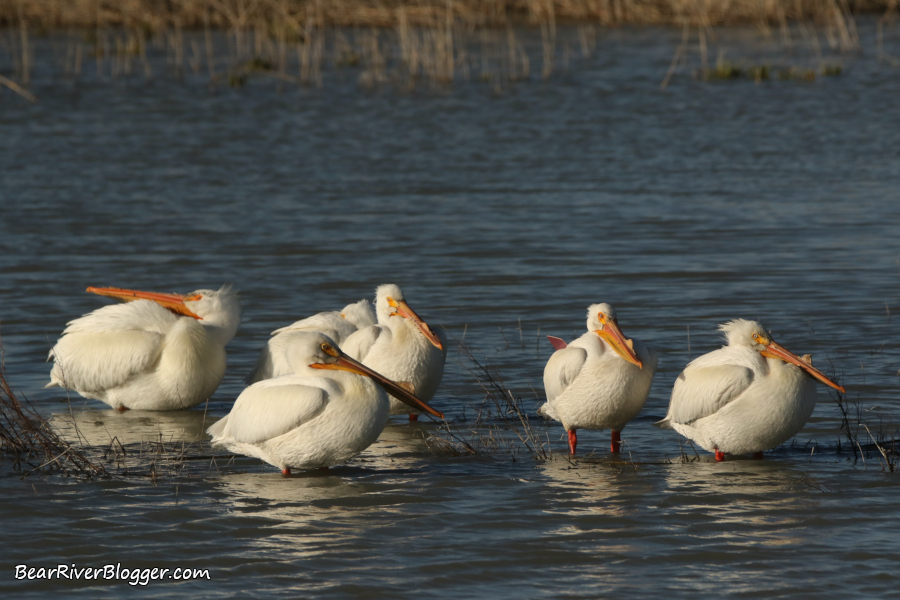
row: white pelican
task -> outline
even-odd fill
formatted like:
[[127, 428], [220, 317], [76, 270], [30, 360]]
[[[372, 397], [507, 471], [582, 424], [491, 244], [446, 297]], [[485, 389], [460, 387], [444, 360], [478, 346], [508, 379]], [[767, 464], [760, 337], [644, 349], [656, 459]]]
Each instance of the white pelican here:
[[48, 355], [55, 361], [47, 388], [56, 386], [74, 390], [84, 397], [99, 400], [119, 410], [131, 409], [165, 411], [190, 408], [209, 398], [219, 385], [226, 368], [225, 345], [233, 338], [239, 324], [241, 309], [237, 295], [228, 285], [218, 290], [198, 290], [189, 294], [158, 293], [112, 288], [86, 288], [89, 292], [122, 300], [127, 303], [106, 306], [68, 323], [61, 337]]
[[[433, 396], [442, 378], [446, 353], [443, 331], [434, 332], [408, 305], [399, 286], [392, 284], [383, 284], [376, 289], [376, 311], [378, 323], [353, 333], [342, 345], [342, 349], [350, 356], [389, 378], [409, 388], [418, 398], [427, 403]], [[390, 415], [408, 414], [411, 421], [416, 420], [418, 412], [413, 412], [398, 397], [392, 397]]]
[[403, 388], [343, 353], [334, 341], [319, 332], [297, 332], [291, 352], [291, 361], [297, 373], [265, 380], [246, 388], [237, 399], [229, 415], [209, 427], [208, 433], [213, 436], [212, 443], [223, 446], [234, 452], [258, 458], [281, 469], [284, 475], [290, 475], [290, 468], [303, 469], [321, 468], [341, 464], [360, 453], [375, 442], [387, 422], [389, 409], [389, 398], [386, 391], [416, 409], [443, 418], [442, 414], [432, 409]]
[[658, 354], [640, 342], [626, 339], [618, 326], [615, 310], [608, 303], [590, 305], [587, 315], [587, 332], [567, 346], [559, 337], [549, 339], [556, 349], [545, 366], [543, 378], [547, 401], [539, 410], [540, 414], [561, 422], [568, 433], [570, 454], [575, 454], [577, 442], [576, 429], [611, 429], [611, 452], [619, 452], [621, 429], [639, 413], [645, 404], [657, 366]]
[[673, 388], [668, 413], [657, 425], [675, 430], [714, 454], [717, 461], [723, 461], [726, 454], [756, 454], [757, 459], [762, 457], [762, 451], [778, 446], [800, 431], [814, 410], [817, 391], [812, 377], [844, 393], [844, 389], [807, 362], [788, 351], [773, 340], [771, 334], [757, 322], [737, 318], [718, 327], [725, 333], [728, 345], [693, 360], [678, 377]]
[[364, 299], [346, 306], [340, 311], [321, 312], [273, 331], [268, 342], [262, 349], [253, 370], [245, 379], [246, 383], [251, 384], [262, 380], [293, 373], [288, 354], [296, 331], [314, 331], [323, 333], [340, 345], [355, 331], [373, 325], [376, 319], [374, 310], [370, 302]]

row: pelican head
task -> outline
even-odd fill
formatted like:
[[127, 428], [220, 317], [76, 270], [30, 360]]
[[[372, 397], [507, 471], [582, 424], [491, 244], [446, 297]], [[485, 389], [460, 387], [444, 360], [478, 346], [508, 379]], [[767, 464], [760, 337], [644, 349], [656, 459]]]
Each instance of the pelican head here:
[[438, 349], [443, 350], [443, 346], [439, 338], [431, 329], [409, 306], [405, 301], [400, 287], [394, 284], [383, 284], [376, 289], [376, 307], [379, 323], [388, 324], [391, 317], [400, 317], [408, 320]]
[[397, 313], [391, 303], [393, 303], [405, 301], [403, 293], [399, 286], [395, 284], [384, 284], [376, 287], [376, 295], [375, 308], [379, 323], [386, 324], [391, 316]]
[[371, 378], [389, 394], [418, 410], [443, 419], [443, 414], [435, 410], [420, 400], [410, 392], [396, 383], [345, 354], [332, 339], [322, 333], [313, 333], [317, 345], [309, 358], [311, 362], [308, 366], [314, 369], [337, 370], [347, 371], [362, 376]]
[[727, 323], [720, 325], [719, 330], [725, 333], [729, 346], [742, 346], [749, 347], [757, 351], [766, 358], [780, 360], [796, 366], [821, 382], [843, 393], [845, 389], [832, 380], [819, 370], [812, 366], [811, 361], [804, 360], [786, 349], [775, 341], [770, 332], [757, 322], [743, 319], [736, 319]]
[[194, 291], [184, 296], [183, 301], [186, 306], [201, 319], [207, 319], [212, 318], [216, 315], [227, 315], [233, 320], [239, 319], [241, 312], [241, 306], [237, 291], [233, 289], [232, 284], [225, 284], [218, 290], [203, 289]]
[[220, 330], [222, 339], [229, 340], [235, 335], [240, 322], [241, 306], [237, 291], [229, 284], [225, 284], [218, 290], [200, 289], [186, 295], [183, 299], [184, 305], [200, 319], [202, 324]]
[[617, 322], [617, 316], [614, 307], [607, 303], [599, 303], [588, 306], [587, 313], [587, 329], [590, 331], [595, 331], [603, 328], [604, 324], [609, 321]]
[[371, 304], [368, 300], [364, 299], [354, 303], [350, 304], [344, 307], [341, 311], [341, 317], [349, 322], [359, 329], [373, 325], [377, 319]]
[[118, 288], [87, 287], [88, 292], [116, 299], [125, 302], [140, 300], [150, 300], [177, 314], [197, 319], [203, 324], [219, 331], [224, 344], [231, 340], [235, 334], [240, 321], [241, 307], [237, 293], [229, 283], [216, 290], [202, 289], [186, 294], [152, 292]]
[[735, 319], [719, 326], [719, 330], [725, 334], [726, 340], [730, 346], [743, 346], [752, 348], [761, 352], [772, 339], [771, 333], [758, 322], [744, 319]]
[[286, 358], [292, 372], [299, 375], [316, 377], [321, 376], [320, 372], [313, 370], [312, 364], [330, 362], [334, 359], [323, 352], [321, 347], [323, 343], [333, 347], [338, 347], [337, 343], [330, 337], [320, 332], [308, 330], [285, 331], [283, 339], [287, 342]]
[[612, 306], [606, 303], [600, 303], [588, 306], [587, 325], [588, 330], [592, 331], [608, 343], [611, 348], [624, 360], [642, 368], [642, 362], [633, 349], [633, 344], [631, 340], [625, 338], [618, 325], [615, 310]]

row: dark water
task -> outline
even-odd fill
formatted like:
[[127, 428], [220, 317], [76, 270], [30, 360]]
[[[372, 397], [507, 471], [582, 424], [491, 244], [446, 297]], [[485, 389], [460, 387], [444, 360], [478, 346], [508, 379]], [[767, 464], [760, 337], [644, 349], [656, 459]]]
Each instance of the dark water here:
[[[242, 595], [277, 597], [587, 598], [616, 596], [888, 597], [900, 587], [898, 480], [874, 451], [855, 462], [840, 441], [840, 413], [823, 388], [813, 419], [796, 438], [763, 461], [683, 462], [681, 437], [650, 425], [665, 413], [672, 382], [687, 361], [720, 345], [716, 325], [735, 316], [762, 320], [788, 349], [834, 366], [873, 433], [894, 434], [898, 402], [900, 286], [900, 70], [874, 56], [874, 23], [861, 23], [863, 53], [842, 56], [843, 74], [810, 82], [702, 82], [683, 71], [659, 91], [680, 31], [606, 31], [593, 59], [577, 61], [547, 84], [535, 78], [498, 91], [472, 81], [442, 92], [359, 91], [353, 76], [328, 81], [320, 92], [257, 81], [239, 90], [162, 77], [146, 82], [35, 77], [36, 106], [3, 91], [0, 104], [0, 325], [9, 382], [58, 423], [69, 410], [64, 392], [42, 389], [50, 369], [44, 358], [67, 321], [106, 303], [83, 291], [88, 284], [185, 291], [232, 282], [242, 290], [245, 318], [229, 350], [229, 373], [204, 412], [116, 414], [75, 396], [70, 410], [90, 443], [193, 442], [204, 454], [204, 420], [225, 415], [268, 332], [297, 318], [370, 296], [380, 282], [400, 283], [415, 310], [476, 350], [532, 412], [540, 401], [542, 368], [551, 350], [543, 335], [580, 335], [588, 303], [613, 302], [624, 332], [661, 350], [660, 366], [644, 413], [624, 431], [629, 460], [608, 460], [606, 433], [583, 432], [578, 449], [594, 455], [569, 463], [559, 425], [538, 428], [555, 455], [547, 462], [501, 452], [470, 457], [435, 456], [422, 445], [420, 428], [397, 422], [360, 458], [331, 472], [287, 479], [251, 458], [229, 464], [195, 461], [179, 476], [76, 482], [56, 477], [0, 478], [0, 588], [20, 596], [49, 594], [205, 598]], [[144, 588], [122, 582], [16, 581], [13, 566], [71, 565], [210, 569], [210, 580], [152, 582]], [[483, 394], [462, 358], [452, 349], [436, 404], [463, 432]], [[749, 49], [775, 46], [751, 30], [731, 30]], [[896, 32], [886, 31], [885, 51], [900, 55]]]

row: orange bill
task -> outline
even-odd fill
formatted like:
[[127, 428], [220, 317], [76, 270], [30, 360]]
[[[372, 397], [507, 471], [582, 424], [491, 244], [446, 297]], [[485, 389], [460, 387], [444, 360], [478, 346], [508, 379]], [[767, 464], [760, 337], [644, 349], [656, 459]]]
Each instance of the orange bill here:
[[800, 358], [772, 340], [760, 354], [768, 358], [776, 358], [795, 365], [819, 381], [845, 394], [845, 388], [839, 385], [809, 363]]
[[420, 411], [425, 412], [444, 420], [444, 415], [429, 406], [403, 387], [348, 356], [336, 348], [332, 348], [329, 354], [337, 358], [336, 363], [315, 363], [308, 366], [318, 369], [334, 369], [347, 371], [371, 378], [387, 392], [395, 398]]
[[177, 314], [192, 317], [199, 320], [202, 318], [190, 310], [184, 303], [185, 299], [191, 299], [194, 298], [174, 293], [162, 293], [142, 291], [108, 287], [104, 288], [98, 287], [88, 287], [86, 291], [92, 293], [107, 297], [113, 298], [125, 302], [129, 302], [142, 299], [150, 300]]
[[615, 321], [611, 319], [607, 319], [603, 328], [594, 331], [598, 335], [610, 344], [614, 351], [625, 360], [641, 368], [643, 367], [642, 362], [633, 350], [633, 344], [631, 340], [627, 340]]
[[426, 338], [438, 349], [443, 350], [443, 346], [440, 340], [437, 336], [430, 328], [409, 306], [405, 301], [396, 301], [389, 297], [389, 302], [391, 306], [397, 309], [397, 314], [404, 318], [410, 319], [421, 331]]

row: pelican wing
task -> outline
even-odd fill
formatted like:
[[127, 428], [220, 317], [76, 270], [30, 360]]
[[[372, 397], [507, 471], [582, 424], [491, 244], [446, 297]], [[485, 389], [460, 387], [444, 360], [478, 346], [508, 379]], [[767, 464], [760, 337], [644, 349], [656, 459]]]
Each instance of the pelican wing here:
[[332, 327], [341, 320], [340, 313], [333, 311], [316, 314], [297, 321], [287, 326], [274, 330], [271, 334], [273, 336], [283, 332], [295, 330], [317, 330], [323, 327], [327, 328]]
[[168, 332], [180, 317], [152, 301], [143, 299], [132, 302], [105, 306], [68, 323], [63, 335], [82, 332], [91, 333], [119, 331], [143, 331], [164, 334]]
[[754, 373], [750, 368], [736, 365], [718, 365], [698, 368], [687, 368], [677, 379], [673, 388], [669, 409], [665, 422], [687, 424], [713, 414], [742, 394], [753, 383]]
[[51, 372], [51, 381], [46, 387], [58, 386], [75, 389], [81, 392], [101, 391], [121, 385], [136, 375], [151, 369], [158, 361], [163, 350], [165, 335], [180, 318], [152, 301], [141, 300], [126, 304], [107, 306], [70, 322], [57, 343], [50, 351], [49, 356], [55, 363]]
[[251, 372], [245, 377], [244, 382], [249, 385], [273, 377], [274, 369], [274, 359], [270, 348], [270, 344], [267, 343], [261, 350], [256, 362]]
[[342, 350], [351, 357], [361, 362], [365, 362], [366, 357], [379, 338], [391, 335], [390, 331], [385, 327], [378, 325], [374, 325], [357, 331], [352, 334], [340, 345]]
[[282, 435], [310, 421], [320, 414], [327, 406], [329, 397], [328, 382], [320, 386], [316, 385], [318, 378], [313, 378], [294, 376], [286, 376], [261, 382], [245, 389], [237, 399], [229, 415], [209, 428], [208, 432], [214, 436], [213, 442], [217, 442], [220, 437], [230, 438], [237, 442], [250, 443], [260, 443]]
[[585, 349], [574, 346], [570, 346], [564, 349], [556, 351], [549, 359], [544, 369], [543, 380], [548, 402], [553, 402], [571, 383], [577, 377], [586, 361], [588, 355]]
[[339, 343], [351, 335], [357, 329], [354, 325], [342, 317], [339, 311], [319, 313], [293, 323], [293, 324], [277, 329], [271, 335], [277, 337], [278, 335], [294, 331], [315, 331], [323, 333]]

